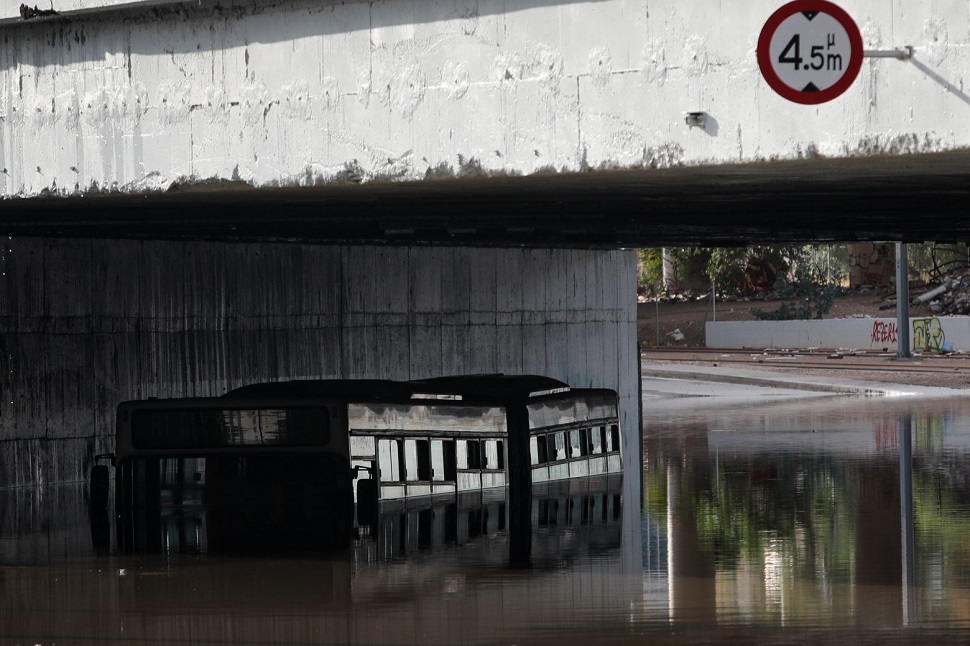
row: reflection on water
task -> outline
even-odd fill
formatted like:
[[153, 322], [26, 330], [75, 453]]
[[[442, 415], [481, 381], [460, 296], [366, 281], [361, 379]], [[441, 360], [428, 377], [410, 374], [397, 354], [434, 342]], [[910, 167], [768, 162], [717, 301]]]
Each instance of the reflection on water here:
[[[592, 639], [632, 643], [850, 641], [885, 643], [962, 641], [970, 628], [970, 404], [831, 397], [808, 402], [686, 412], [653, 400], [646, 411], [642, 510], [636, 477], [537, 488], [528, 510], [513, 510], [503, 494], [389, 505], [356, 532], [344, 532], [337, 548], [283, 540], [270, 551], [223, 550], [228, 521], [197, 508], [129, 527], [134, 553], [119, 550], [115, 533], [89, 517], [82, 487], [8, 491], [0, 496], [0, 643], [427, 643], [589, 643]], [[907, 426], [913, 439], [914, 587], [906, 588], [899, 459]]]
[[[116, 641], [162, 643], [454, 643], [509, 640], [535, 629], [543, 636], [568, 635], [575, 626], [595, 624], [627, 614], [639, 572], [624, 561], [621, 550], [624, 515], [622, 479], [616, 475], [537, 485], [525, 514], [527, 532], [516, 532], [514, 514], [502, 489], [454, 498], [411, 500], [384, 505], [370, 524], [361, 527], [336, 550], [332, 542], [313, 550], [303, 540], [287, 551], [282, 541], [265, 545], [265, 520], [257, 523], [261, 545], [240, 555], [245, 532], [227, 540], [227, 529], [236, 527], [217, 511], [195, 508], [129, 516], [119, 536], [134, 548], [134, 553], [111, 546], [107, 555], [94, 556], [99, 531], [84, 513], [68, 515], [55, 535], [41, 527], [5, 525], [0, 554], [6, 566], [0, 575], [0, 642], [64, 643]], [[83, 490], [65, 487], [44, 493], [65, 499], [58, 509], [83, 509]], [[59, 550], [50, 549], [55, 537], [82, 537]], [[639, 508], [629, 508], [625, 520], [634, 527]], [[19, 508], [25, 499], [6, 500], [4, 510]], [[528, 568], [513, 555], [526, 551]]]
[[[726, 626], [747, 624], [805, 630], [834, 629], [887, 631], [885, 638], [912, 639], [914, 630], [953, 637], [947, 630], [968, 627], [970, 616], [970, 407], [957, 401], [910, 402], [869, 399], [829, 399], [825, 402], [718, 411], [669, 419], [661, 409], [647, 415], [650, 429], [645, 454], [645, 519], [652, 532], [666, 537], [667, 562], [646, 561], [667, 577], [670, 621]], [[914, 588], [905, 586], [902, 499], [900, 492], [900, 449], [910, 428], [913, 442], [913, 519], [915, 523]]]

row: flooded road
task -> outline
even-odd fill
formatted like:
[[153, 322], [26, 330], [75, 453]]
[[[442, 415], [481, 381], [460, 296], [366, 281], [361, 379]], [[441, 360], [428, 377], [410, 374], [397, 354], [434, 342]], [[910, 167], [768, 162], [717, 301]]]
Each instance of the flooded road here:
[[[747, 392], [714, 399], [644, 388], [644, 485], [635, 477], [535, 492], [528, 535], [513, 535], [506, 500], [500, 496], [386, 511], [371, 528], [334, 549], [230, 555], [210, 551], [204, 513], [165, 517], [159, 521], [160, 552], [128, 555], [117, 550], [113, 529], [89, 515], [82, 486], [0, 492], [0, 644], [146, 643], [286, 644], [668, 643], [801, 643], [837, 639], [871, 643], [962, 642], [970, 625], [970, 404], [958, 398], [932, 400]], [[911, 587], [905, 584], [899, 462], [900, 438], [908, 426], [913, 438], [914, 579]], [[512, 566], [511, 553], [525, 549], [529, 563]]]

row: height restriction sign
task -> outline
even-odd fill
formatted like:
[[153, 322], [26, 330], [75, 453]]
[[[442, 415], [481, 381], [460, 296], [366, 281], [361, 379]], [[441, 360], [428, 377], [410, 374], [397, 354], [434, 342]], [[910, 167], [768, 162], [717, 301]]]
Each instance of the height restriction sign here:
[[758, 63], [765, 80], [782, 97], [797, 103], [813, 105], [831, 100], [842, 94], [856, 78], [861, 68], [863, 56], [862, 37], [856, 24], [843, 9], [825, 0], [794, 0], [778, 9], [769, 17], [760, 34], [757, 50]]

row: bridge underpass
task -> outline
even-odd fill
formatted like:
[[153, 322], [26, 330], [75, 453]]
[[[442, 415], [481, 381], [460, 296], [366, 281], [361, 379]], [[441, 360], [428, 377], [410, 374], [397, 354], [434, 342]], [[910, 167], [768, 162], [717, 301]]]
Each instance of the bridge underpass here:
[[7, 200], [0, 211], [0, 234], [21, 236], [260, 241], [298, 241], [334, 244], [363, 244], [605, 248], [707, 245], [733, 246], [761, 242], [891, 241], [970, 240], [970, 219], [965, 217], [970, 194], [970, 151], [959, 150], [939, 153], [813, 159], [646, 169], [539, 174], [519, 177], [497, 174], [406, 182], [333, 182], [315, 186], [253, 188], [243, 182], [224, 181], [172, 182], [165, 191], [132, 194], [122, 192]]
[[0, 216], [0, 233], [8, 236], [3, 248], [4, 396], [0, 415], [5, 433], [4, 485], [82, 481], [96, 454], [112, 452], [113, 406], [130, 397], [212, 395], [260, 380], [343, 377], [407, 379], [466, 372], [538, 372], [576, 384], [617, 387], [624, 401], [629, 468], [637, 469], [635, 256], [621, 249], [636, 246], [873, 240], [967, 239], [968, 220], [959, 216], [967, 194], [970, 154], [959, 152], [857, 159], [819, 159], [714, 167], [684, 167], [521, 177], [494, 177], [260, 189], [219, 182], [172, 186], [167, 192], [11, 199]]

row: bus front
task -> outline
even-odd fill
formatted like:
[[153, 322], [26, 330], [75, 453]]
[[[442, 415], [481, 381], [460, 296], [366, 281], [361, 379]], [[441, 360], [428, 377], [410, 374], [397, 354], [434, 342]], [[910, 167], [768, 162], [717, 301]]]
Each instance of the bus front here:
[[255, 552], [284, 549], [330, 550], [348, 545], [353, 527], [353, 507], [345, 409], [337, 402], [275, 399], [266, 401], [194, 398], [123, 402], [118, 409], [115, 461], [116, 472], [115, 493], [119, 547], [126, 551], [185, 551]]

